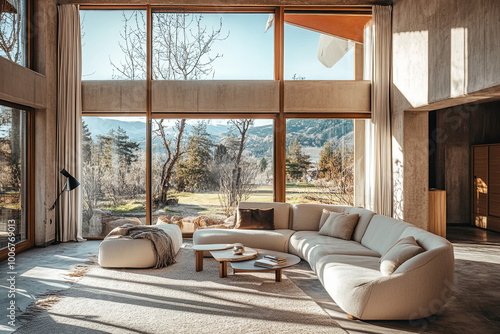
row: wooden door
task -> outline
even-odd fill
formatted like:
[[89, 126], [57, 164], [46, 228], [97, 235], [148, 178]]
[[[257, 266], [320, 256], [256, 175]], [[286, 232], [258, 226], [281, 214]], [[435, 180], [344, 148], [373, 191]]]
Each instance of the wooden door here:
[[487, 228], [488, 202], [488, 146], [478, 146], [473, 148], [473, 210], [474, 222], [477, 227]]
[[493, 145], [489, 147], [489, 177], [488, 212], [490, 216], [500, 217], [500, 145]]

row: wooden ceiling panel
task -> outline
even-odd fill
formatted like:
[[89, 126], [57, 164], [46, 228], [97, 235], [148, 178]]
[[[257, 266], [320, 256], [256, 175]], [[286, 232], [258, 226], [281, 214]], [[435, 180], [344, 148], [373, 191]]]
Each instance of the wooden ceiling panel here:
[[285, 14], [285, 22], [304, 28], [323, 33], [355, 41], [363, 44], [363, 33], [366, 23], [372, 18], [368, 15], [345, 15], [311, 14]]

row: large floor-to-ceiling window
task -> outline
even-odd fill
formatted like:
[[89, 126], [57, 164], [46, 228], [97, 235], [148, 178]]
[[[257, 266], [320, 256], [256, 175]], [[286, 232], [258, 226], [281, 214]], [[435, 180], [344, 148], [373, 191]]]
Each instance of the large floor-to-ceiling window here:
[[28, 41], [26, 37], [27, 33], [27, 10], [28, 12], [27, 0], [12, 0], [8, 1], [0, 1], [0, 56], [8, 59], [22, 66], [27, 66], [28, 62], [27, 45]]
[[16, 108], [0, 105], [0, 250], [5, 248], [9, 245], [21, 243], [28, 239], [27, 194], [27, 112]]
[[286, 200], [290, 203], [328, 203], [354, 206], [354, 121], [350, 119], [288, 119], [286, 126]]
[[[83, 145], [84, 237], [102, 237], [114, 226], [126, 220], [154, 224], [159, 221], [178, 224], [186, 234], [207, 227], [232, 228], [234, 210], [239, 201], [274, 201], [354, 204], [354, 118], [369, 118], [369, 93], [369, 83], [359, 83], [360, 46], [359, 33], [365, 23], [358, 23], [356, 36], [346, 33], [342, 25], [350, 14], [277, 8], [201, 9], [139, 6], [125, 9], [109, 7], [105, 10], [86, 9], [82, 5], [83, 85]], [[370, 16], [369, 9], [355, 12], [366, 22]]]
[[[12, 257], [14, 253], [30, 247], [34, 244], [33, 235], [33, 214], [31, 209], [33, 204], [33, 181], [31, 173], [34, 169], [34, 162], [30, 155], [33, 151], [33, 128], [32, 124], [33, 112], [30, 108], [10, 103], [20, 101], [10, 101], [9, 94], [4, 94], [5, 101], [0, 101], [0, 258]], [[30, 66], [28, 28], [30, 2], [26, 0], [12, 0], [10, 1], [0, 1], [0, 56], [13, 63], [23, 66]], [[2, 78], [3, 81], [10, 78]]]
[[113, 228], [124, 223], [123, 217], [142, 225], [146, 223], [146, 117], [95, 117], [85, 116], [82, 121], [82, 170], [83, 220], [83, 235], [87, 237], [99, 237], [107, 235]]

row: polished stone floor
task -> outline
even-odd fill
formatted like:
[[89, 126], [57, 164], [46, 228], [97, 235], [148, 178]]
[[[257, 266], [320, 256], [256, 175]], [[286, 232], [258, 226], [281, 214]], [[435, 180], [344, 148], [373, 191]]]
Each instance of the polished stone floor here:
[[[361, 334], [372, 333], [499, 333], [500, 323], [500, 290], [498, 286], [500, 279], [500, 234], [468, 226], [448, 226], [448, 238], [455, 246], [455, 286], [453, 296], [442, 313], [432, 317], [414, 322], [402, 321], [364, 321], [347, 319], [345, 314], [330, 298], [307, 263], [303, 262], [284, 272], [290, 279], [311, 297], [348, 332]], [[51, 290], [67, 289], [71, 284], [65, 275], [73, 265], [82, 264], [89, 256], [97, 253], [99, 241], [88, 241], [83, 243], [69, 243], [28, 250], [17, 255], [16, 260], [17, 265], [16, 286], [18, 293], [16, 298], [17, 316], [19, 316], [36, 297]], [[8, 304], [6, 278], [2, 277], [7, 271], [7, 262], [0, 262], [1, 273], [0, 292], [0, 306], [3, 310]], [[6, 317], [1, 317], [0, 322], [0, 332], [9, 332], [13, 329], [7, 324]], [[185, 243], [191, 243], [188, 238]]]

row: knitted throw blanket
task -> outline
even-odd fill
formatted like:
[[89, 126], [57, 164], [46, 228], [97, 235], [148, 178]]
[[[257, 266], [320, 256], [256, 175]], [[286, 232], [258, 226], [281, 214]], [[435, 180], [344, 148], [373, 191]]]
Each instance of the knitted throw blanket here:
[[166, 232], [160, 228], [140, 225], [125, 224], [112, 230], [106, 238], [110, 236], [118, 236], [119, 238], [142, 239], [147, 239], [152, 242], [156, 260], [156, 264], [155, 268], [162, 268], [175, 263], [175, 255], [171, 237]]

